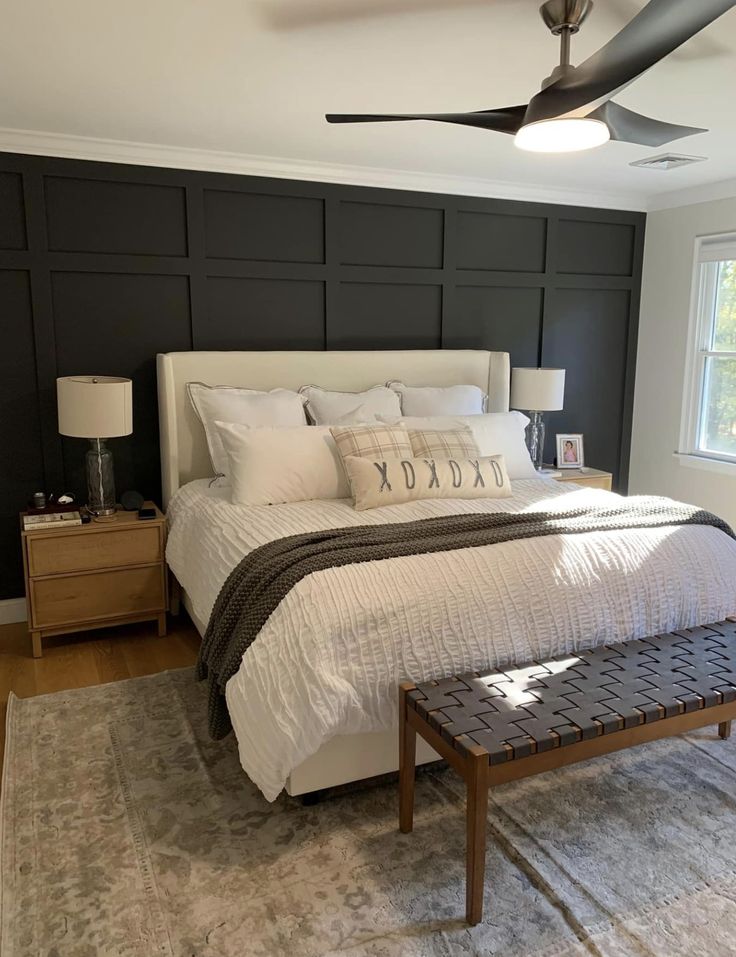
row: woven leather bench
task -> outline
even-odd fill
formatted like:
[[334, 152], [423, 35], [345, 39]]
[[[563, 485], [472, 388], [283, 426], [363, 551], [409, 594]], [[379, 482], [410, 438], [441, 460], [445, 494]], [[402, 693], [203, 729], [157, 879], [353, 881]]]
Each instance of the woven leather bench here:
[[466, 780], [467, 800], [466, 920], [476, 925], [482, 918], [488, 790], [491, 786], [667, 736], [675, 735], [715, 723], [722, 738], [728, 738], [736, 711], [736, 621], [727, 621], [567, 655], [486, 674], [473, 673], [400, 686], [400, 831], [411, 832], [413, 821], [416, 736], [417, 732]]

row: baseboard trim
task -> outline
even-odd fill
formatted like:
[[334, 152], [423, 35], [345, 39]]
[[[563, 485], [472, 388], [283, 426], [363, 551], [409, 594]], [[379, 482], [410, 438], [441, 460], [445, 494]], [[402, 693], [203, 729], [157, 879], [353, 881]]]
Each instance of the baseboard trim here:
[[274, 178], [281, 178], [374, 187], [588, 207], [640, 211], [647, 210], [646, 197], [640, 193], [634, 193], [561, 187], [415, 171], [322, 162], [168, 145], [115, 140], [20, 129], [0, 128], [0, 152], [7, 152], [169, 168], [218, 172]]
[[25, 598], [15, 598], [13, 599], [0, 600], [0, 625], [23, 622], [27, 620], [27, 610]]

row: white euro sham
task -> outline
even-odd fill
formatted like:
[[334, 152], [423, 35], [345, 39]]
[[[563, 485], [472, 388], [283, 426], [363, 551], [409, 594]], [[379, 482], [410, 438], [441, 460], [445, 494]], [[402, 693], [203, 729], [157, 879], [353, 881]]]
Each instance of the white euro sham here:
[[398, 394], [385, 386], [378, 385], [368, 390], [356, 393], [325, 390], [315, 385], [305, 385], [300, 388], [299, 393], [305, 400], [307, 411], [312, 422], [317, 425], [350, 424], [369, 421], [381, 415], [392, 416], [401, 416], [401, 407]]
[[198, 382], [187, 382], [186, 388], [189, 399], [204, 429], [210, 458], [215, 475], [227, 476], [227, 458], [215, 421], [231, 422], [250, 427], [295, 427], [307, 424], [303, 398], [293, 390], [280, 389], [264, 392], [223, 385], [211, 386]]
[[458, 385], [446, 387], [411, 387], [398, 380], [391, 380], [385, 384], [400, 396], [402, 416], [421, 416], [473, 415], [485, 413], [488, 396], [478, 387], [471, 385]]

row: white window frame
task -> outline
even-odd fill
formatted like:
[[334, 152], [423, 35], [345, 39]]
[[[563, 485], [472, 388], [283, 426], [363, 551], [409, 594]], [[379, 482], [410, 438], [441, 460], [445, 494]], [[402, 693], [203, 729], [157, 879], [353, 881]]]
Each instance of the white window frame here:
[[695, 246], [686, 367], [678, 457], [682, 457], [682, 464], [697, 465], [719, 471], [736, 472], [736, 455], [703, 450], [698, 447], [703, 420], [706, 371], [706, 359], [712, 356], [736, 358], [736, 352], [709, 351], [714, 313], [714, 298], [716, 294], [716, 275], [714, 269], [708, 268], [708, 264], [728, 260], [736, 260], [736, 233], [718, 235], [698, 237]]

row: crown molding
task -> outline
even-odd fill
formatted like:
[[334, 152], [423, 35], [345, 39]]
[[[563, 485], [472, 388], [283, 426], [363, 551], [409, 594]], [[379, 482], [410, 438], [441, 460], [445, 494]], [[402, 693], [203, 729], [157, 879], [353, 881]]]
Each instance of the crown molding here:
[[651, 198], [648, 207], [648, 211], [656, 211], [703, 203], [736, 198], [736, 178], [659, 194]]
[[8, 152], [127, 164], [345, 184], [383, 188], [486, 197], [531, 202], [643, 211], [648, 207], [642, 194], [584, 190], [469, 177], [354, 165], [340, 165], [257, 155], [79, 136], [0, 127], [0, 152]]

